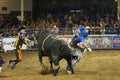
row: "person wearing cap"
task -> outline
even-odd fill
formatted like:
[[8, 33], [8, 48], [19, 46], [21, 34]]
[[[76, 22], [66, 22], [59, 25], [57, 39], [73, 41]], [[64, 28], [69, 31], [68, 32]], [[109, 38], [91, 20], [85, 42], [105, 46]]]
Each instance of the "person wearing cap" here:
[[19, 31], [18, 34], [17, 38], [14, 45], [14, 49], [16, 58], [8, 61], [8, 65], [10, 65], [12, 62], [13, 64], [11, 66], [11, 69], [14, 69], [17, 63], [18, 64], [21, 60], [22, 62], [23, 56], [21, 49], [23, 44], [24, 44], [30, 47], [29, 42], [28, 44], [29, 41], [26, 37], [26, 31], [24, 27], [20, 27], [18, 31]]

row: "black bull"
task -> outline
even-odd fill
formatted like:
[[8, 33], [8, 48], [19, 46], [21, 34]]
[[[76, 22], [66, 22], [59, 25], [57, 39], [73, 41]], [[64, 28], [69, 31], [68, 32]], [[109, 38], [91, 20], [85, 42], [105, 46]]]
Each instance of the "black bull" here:
[[52, 63], [54, 63], [55, 68], [53, 74], [55, 76], [56, 76], [60, 68], [59, 63], [59, 61], [63, 58], [65, 59], [70, 66], [72, 74], [74, 73], [72, 65], [72, 54], [75, 52], [70, 48], [69, 48], [68, 44], [63, 40], [61, 40], [57, 38], [55, 38], [57, 37], [49, 32], [50, 31], [45, 30], [38, 33], [38, 41], [37, 39], [38, 43], [38, 52], [39, 60], [42, 66], [44, 66], [43, 62], [42, 61], [42, 57], [44, 56], [48, 56], [50, 61], [49, 60], [51, 67], [49, 68], [53, 70], [53, 66]]

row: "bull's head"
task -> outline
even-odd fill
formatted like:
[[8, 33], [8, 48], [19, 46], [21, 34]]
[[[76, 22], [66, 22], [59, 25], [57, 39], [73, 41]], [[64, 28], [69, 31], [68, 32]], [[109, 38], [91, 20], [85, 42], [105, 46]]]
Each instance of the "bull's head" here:
[[76, 48], [75, 47], [72, 51], [72, 53], [71, 53], [73, 57], [72, 58], [72, 62], [73, 66], [78, 62], [79, 62], [82, 56], [82, 53], [80, 49]]

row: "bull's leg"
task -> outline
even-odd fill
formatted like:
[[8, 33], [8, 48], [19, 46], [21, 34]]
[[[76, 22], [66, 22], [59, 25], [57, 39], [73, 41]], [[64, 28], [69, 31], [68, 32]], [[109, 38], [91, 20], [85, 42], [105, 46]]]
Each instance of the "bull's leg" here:
[[[52, 54], [52, 60], [54, 64], [55, 67], [54, 68], [53, 76], [56, 76], [60, 68], [59, 63], [59, 55], [57, 55], [53, 53], [52, 52], [53, 56]], [[54, 51], [53, 50], [53, 52], [54, 52]]]
[[49, 58], [50, 68], [50, 72], [53, 72], [53, 65], [52, 64], [53, 62], [51, 58]]
[[42, 55], [39, 51], [38, 55], [39, 57], [39, 61], [41, 65], [43, 64], [42, 61]]
[[[38, 50], [38, 53], [39, 61], [43, 69], [45, 67], [42, 61], [42, 51], [40, 50]], [[39, 47], [39, 49], [40, 49], [40, 48]]]
[[72, 74], [74, 74], [72, 63], [72, 61], [68, 61], [68, 63], [70, 66]]
[[60, 68], [59, 61], [58, 59], [53, 61], [55, 66], [55, 70], [54, 71], [53, 76], [56, 76]]

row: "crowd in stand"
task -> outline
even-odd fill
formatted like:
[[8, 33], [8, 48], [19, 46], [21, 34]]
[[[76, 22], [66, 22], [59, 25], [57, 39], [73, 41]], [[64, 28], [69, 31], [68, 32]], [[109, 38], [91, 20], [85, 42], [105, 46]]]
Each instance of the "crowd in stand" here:
[[24, 20], [21, 24], [20, 20], [20, 16], [18, 15], [1, 15], [0, 18], [0, 32], [4, 38], [5, 37], [16, 36], [18, 28], [22, 25], [25, 26], [28, 32], [34, 34], [32, 33], [36, 33], [40, 30], [44, 28], [47, 28], [54, 32], [56, 34], [60, 34], [65, 35], [69, 34], [69, 35], [73, 34], [76, 29], [81, 25], [81, 23], [85, 25], [85, 27], [89, 27], [89, 33], [90, 35], [99, 34], [119, 34], [120, 32], [119, 21], [117, 19], [117, 15], [116, 17], [114, 9], [112, 9], [108, 12], [98, 13], [99, 12], [90, 11], [88, 12], [84, 10], [78, 10], [78, 12], [75, 12], [75, 10], [67, 11], [69, 12], [64, 12], [60, 9], [60, 10], [58, 9], [51, 11], [46, 10], [38, 12], [38, 16], [34, 22], [31, 16], [24, 15]]

